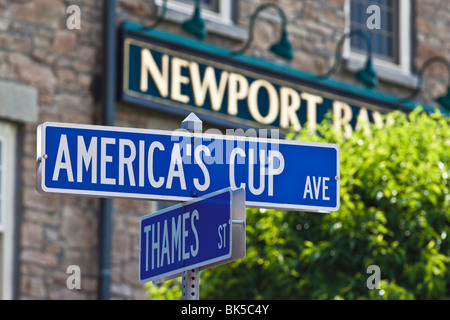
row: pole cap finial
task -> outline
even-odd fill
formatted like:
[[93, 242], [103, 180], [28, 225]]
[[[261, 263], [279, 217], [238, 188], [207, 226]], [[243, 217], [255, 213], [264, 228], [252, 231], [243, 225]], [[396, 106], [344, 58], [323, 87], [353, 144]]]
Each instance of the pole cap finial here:
[[191, 112], [182, 122], [181, 124], [181, 128], [195, 133], [202, 132], [202, 122], [197, 116], [195, 113]]

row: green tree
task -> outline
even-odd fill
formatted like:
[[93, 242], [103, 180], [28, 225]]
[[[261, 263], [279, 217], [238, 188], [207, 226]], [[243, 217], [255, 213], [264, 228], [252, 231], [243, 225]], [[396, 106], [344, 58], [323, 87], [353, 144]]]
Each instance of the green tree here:
[[[336, 212], [328, 214], [271, 210], [247, 209], [247, 255], [240, 261], [203, 271], [200, 275], [200, 299], [450, 299], [450, 274], [448, 270], [450, 259], [450, 197], [449, 189], [450, 159], [450, 119], [438, 113], [428, 114], [418, 109], [409, 114], [394, 112], [385, 117], [385, 124], [382, 129], [370, 124], [368, 129], [355, 133], [347, 139], [334, 129], [329, 119], [319, 125], [316, 134], [312, 135], [304, 130], [297, 135], [291, 134], [288, 138], [306, 141], [337, 143], [340, 147], [340, 209]], [[180, 282], [172, 281], [159, 287], [147, 283], [148, 296], [155, 299], [181, 298]], [[380, 289], [368, 289], [366, 282], [371, 273], [365, 272], [370, 265], [378, 265], [381, 272]]]

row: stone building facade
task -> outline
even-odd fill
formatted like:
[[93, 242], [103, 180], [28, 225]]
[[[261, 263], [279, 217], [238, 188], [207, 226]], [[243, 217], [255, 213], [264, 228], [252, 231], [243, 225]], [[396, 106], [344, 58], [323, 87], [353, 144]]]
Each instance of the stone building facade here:
[[[0, 0], [0, 126], [11, 135], [4, 134], [3, 151], [9, 153], [10, 160], [2, 160], [1, 212], [2, 220], [0, 258], [0, 298], [8, 299], [96, 299], [98, 294], [98, 239], [100, 199], [80, 196], [40, 194], [36, 191], [36, 127], [45, 121], [90, 124], [101, 124], [101, 108], [95, 92], [95, 82], [101, 77], [104, 54], [102, 46], [103, 18], [103, 0]], [[285, 11], [287, 22], [287, 28], [294, 52], [293, 61], [288, 63], [266, 50], [280, 32], [279, 18], [269, 9], [255, 22], [254, 41], [246, 54], [314, 74], [323, 74], [333, 65], [337, 42], [349, 28], [352, 3], [383, 5], [384, 1], [316, 0], [272, 0]], [[396, 8], [397, 34], [397, 62], [374, 58], [380, 81], [377, 91], [402, 97], [409, 95], [417, 84], [417, 72], [426, 60], [434, 56], [442, 56], [450, 60], [450, 2], [439, 0], [399, 0]], [[140, 200], [114, 199], [110, 291], [111, 299], [144, 299], [148, 298], [138, 279], [139, 240], [139, 217], [156, 210], [157, 203]], [[205, 15], [209, 34], [204, 42], [229, 49], [238, 48], [247, 40], [250, 17], [263, 0], [221, 0], [206, 3], [227, 2], [219, 11], [220, 19], [213, 14]], [[117, 101], [115, 126], [174, 130], [179, 127], [183, 117], [170, 115]], [[118, 27], [122, 21], [133, 21], [144, 25], [151, 24], [161, 11], [162, 0], [118, 0], [116, 10]], [[445, 68], [437, 64], [426, 71], [423, 94], [417, 99], [435, 106], [432, 98], [445, 93], [449, 79]], [[189, 37], [180, 28], [180, 23], [191, 16], [192, 1], [169, 1], [167, 14], [158, 29]], [[353, 55], [348, 45], [344, 49], [345, 60], [334, 78], [340, 81], [357, 85], [351, 72], [363, 64], [363, 60]], [[75, 264], [81, 269], [81, 290], [67, 288], [67, 267]], [[73, 12], [67, 10], [71, 4], [80, 7], [80, 29], [71, 29], [66, 25]], [[222, 10], [231, 10], [225, 14]]]

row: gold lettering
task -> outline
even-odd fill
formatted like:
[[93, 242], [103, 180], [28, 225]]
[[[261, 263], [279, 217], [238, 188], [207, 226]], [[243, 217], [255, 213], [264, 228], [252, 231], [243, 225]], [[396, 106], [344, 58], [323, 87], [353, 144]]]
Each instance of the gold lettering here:
[[317, 117], [317, 104], [319, 104], [323, 103], [323, 98], [319, 96], [303, 92], [301, 95], [302, 98], [306, 100], [307, 114], [308, 132], [312, 134], [313, 133], [314, 133], [316, 129]]
[[344, 127], [344, 135], [347, 139], [348, 138], [352, 135], [352, 128], [350, 124], [351, 119], [352, 121], [353, 113], [351, 108], [348, 104], [338, 101], [334, 101], [333, 104], [334, 126], [337, 131], [341, 130], [343, 125]]
[[248, 93], [248, 87], [249, 87], [247, 79], [243, 76], [239, 74], [234, 73], [230, 73], [228, 81], [228, 114], [233, 115], [238, 115], [238, 100], [241, 100], [247, 97]]
[[376, 126], [376, 127], [380, 129], [383, 128], [384, 124], [383, 120], [380, 113], [377, 111], [373, 111], [372, 113], [372, 117], [374, 122]]
[[368, 112], [366, 108], [362, 107], [357, 117], [357, 122], [355, 128], [356, 131], [360, 131], [364, 128], [366, 132], [370, 132], [369, 117]]
[[[264, 124], [269, 124], [275, 121], [278, 116], [279, 110], [278, 95], [276, 90], [271, 83], [265, 80], [255, 80], [250, 86], [248, 96], [248, 108], [253, 118], [258, 122]], [[258, 104], [258, 92], [263, 86], [266, 90], [269, 98], [268, 103], [268, 114], [264, 117], [260, 114]]]
[[211, 103], [211, 108], [215, 111], [219, 111], [221, 107], [228, 79], [228, 72], [222, 71], [218, 88], [217, 85], [214, 68], [209, 66], [206, 69], [204, 74], [203, 81], [201, 81], [199, 67], [197, 63], [191, 61], [190, 66], [190, 70], [192, 86], [195, 104], [200, 107], [204, 105], [205, 100], [207, 92], [209, 92], [210, 99]]
[[148, 88], [148, 73], [150, 73], [157, 88], [159, 92], [162, 97], [168, 97], [168, 88], [169, 62], [169, 58], [167, 54], [163, 55], [161, 59], [161, 70], [159, 70], [157, 65], [153, 58], [153, 57], [149, 49], [143, 49], [141, 52], [141, 73], [140, 90], [143, 92], [147, 92]]
[[181, 75], [182, 67], [187, 68], [189, 67], [189, 61], [180, 58], [174, 57], [172, 59], [171, 82], [171, 99], [177, 101], [184, 103], [189, 103], [189, 96], [185, 95], [181, 93], [181, 84], [189, 84], [189, 77]]
[[301, 126], [300, 122], [296, 113], [300, 107], [301, 101], [300, 97], [297, 91], [291, 88], [287, 87], [281, 87], [280, 92], [280, 126], [283, 128], [289, 128], [292, 124], [292, 128], [296, 131], [300, 131], [302, 127]]

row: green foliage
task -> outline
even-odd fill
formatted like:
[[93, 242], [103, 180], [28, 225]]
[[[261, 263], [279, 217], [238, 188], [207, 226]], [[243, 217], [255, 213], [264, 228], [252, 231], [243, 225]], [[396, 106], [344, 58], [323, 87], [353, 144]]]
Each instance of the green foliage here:
[[[333, 128], [331, 121], [325, 121], [317, 127], [317, 134], [311, 135], [304, 130], [295, 139], [306, 141], [336, 143], [340, 146], [341, 204], [339, 211], [329, 214], [247, 209], [247, 253], [245, 258], [234, 263], [202, 271], [200, 275], [200, 299], [450, 299], [450, 274], [448, 270], [450, 261], [450, 198], [449, 188], [450, 160], [450, 120], [438, 113], [430, 115], [417, 110], [408, 115], [398, 112], [387, 115], [383, 129], [370, 124], [370, 129], [355, 133], [349, 138], [345, 138]], [[181, 286], [168, 282], [159, 287], [148, 283], [147, 288], [150, 296], [155, 299], [181, 297]], [[366, 283], [367, 279], [371, 274], [365, 272], [370, 265], [379, 265], [381, 272], [381, 289], [368, 290]]]

